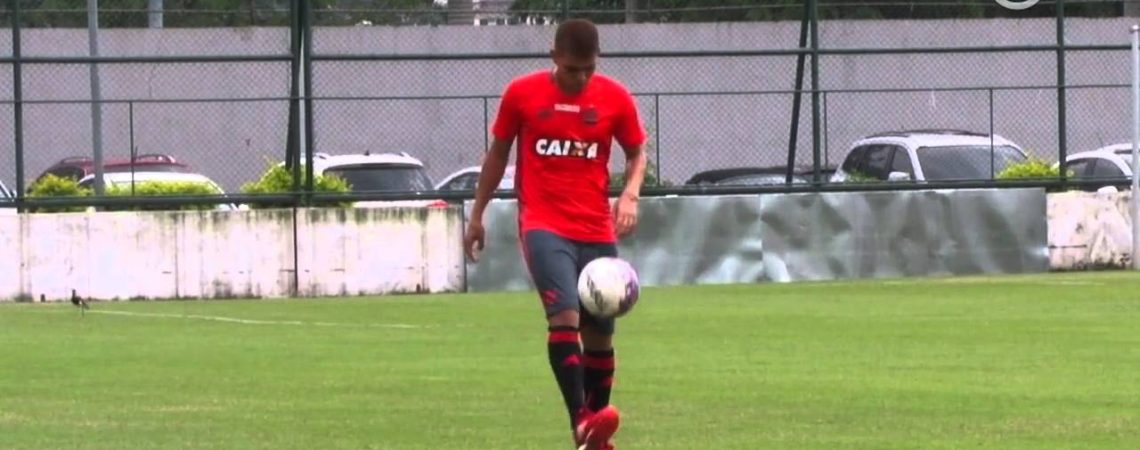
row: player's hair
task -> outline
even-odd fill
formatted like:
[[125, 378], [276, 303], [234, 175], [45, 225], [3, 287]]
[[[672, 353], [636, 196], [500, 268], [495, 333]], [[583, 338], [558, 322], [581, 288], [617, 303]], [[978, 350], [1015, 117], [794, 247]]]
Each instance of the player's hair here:
[[585, 57], [596, 56], [600, 51], [599, 38], [596, 26], [590, 21], [586, 19], [571, 19], [560, 24], [557, 29], [555, 37], [554, 48], [556, 52], [575, 57]]

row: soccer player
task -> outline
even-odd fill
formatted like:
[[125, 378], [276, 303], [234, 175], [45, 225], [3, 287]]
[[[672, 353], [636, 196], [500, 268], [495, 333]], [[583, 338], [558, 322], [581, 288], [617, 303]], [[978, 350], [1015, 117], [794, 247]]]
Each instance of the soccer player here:
[[[517, 139], [515, 187], [518, 194], [519, 237], [524, 260], [544, 308], [548, 329], [547, 354], [568, 413], [573, 437], [578, 450], [613, 450], [611, 438], [619, 426], [618, 410], [609, 404], [615, 368], [614, 320], [591, 317], [580, 305], [577, 293], [578, 274], [592, 258], [617, 255], [616, 239], [633, 231], [637, 221], [637, 204], [647, 162], [643, 147], [647, 137], [632, 96], [622, 83], [595, 71], [600, 48], [597, 28], [586, 19], [564, 21], [556, 30], [551, 56], [554, 66], [517, 77], [506, 86], [492, 127], [493, 141], [484, 158], [464, 243], [466, 255], [475, 262], [484, 246], [483, 213], [508, 164], [511, 146]], [[612, 209], [608, 192], [611, 145], [616, 139], [626, 157], [624, 188]]]

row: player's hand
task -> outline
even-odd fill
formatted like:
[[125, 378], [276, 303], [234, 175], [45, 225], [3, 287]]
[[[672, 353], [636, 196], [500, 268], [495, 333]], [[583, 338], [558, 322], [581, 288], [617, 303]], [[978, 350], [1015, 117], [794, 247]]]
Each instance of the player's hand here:
[[472, 261], [477, 262], [479, 258], [479, 253], [483, 250], [484, 246], [485, 231], [481, 222], [476, 221], [472, 221], [468, 223], [467, 229], [464, 235], [464, 249], [467, 257]]
[[624, 236], [632, 232], [637, 225], [638, 217], [638, 200], [636, 195], [625, 193], [623, 192], [617, 201], [613, 211], [615, 223], [616, 232], [618, 236]]

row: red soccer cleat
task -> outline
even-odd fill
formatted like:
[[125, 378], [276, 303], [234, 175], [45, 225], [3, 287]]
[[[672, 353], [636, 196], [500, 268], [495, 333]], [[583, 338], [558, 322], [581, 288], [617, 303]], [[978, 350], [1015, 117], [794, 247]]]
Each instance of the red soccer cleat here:
[[577, 450], [614, 450], [614, 446], [609, 441], [619, 428], [620, 419], [618, 410], [612, 406], [607, 406], [595, 413], [585, 413], [580, 421], [576, 430], [576, 441], [579, 446]]

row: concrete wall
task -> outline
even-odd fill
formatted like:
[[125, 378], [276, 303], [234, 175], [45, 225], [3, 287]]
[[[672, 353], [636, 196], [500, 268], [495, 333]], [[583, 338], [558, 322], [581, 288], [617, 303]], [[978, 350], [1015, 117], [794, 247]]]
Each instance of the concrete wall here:
[[[288, 63], [206, 64], [114, 64], [101, 67], [103, 97], [110, 99], [234, 99], [228, 103], [181, 102], [135, 104], [133, 121], [127, 104], [107, 104], [103, 110], [105, 152], [111, 156], [127, 156], [132, 137], [140, 152], [169, 152], [181, 157], [232, 190], [261, 173], [265, 158], [284, 154], [287, 103], [268, 99], [288, 95]], [[461, 167], [477, 164], [484, 144], [486, 114], [493, 118], [501, 86], [517, 73], [547, 67], [548, 61], [542, 59], [364, 62], [321, 61], [314, 65], [314, 87], [318, 96], [493, 96], [486, 104], [480, 99], [384, 100], [320, 100], [315, 109], [317, 150], [334, 153], [402, 149], [425, 159], [435, 179]], [[785, 160], [792, 95], [739, 93], [793, 89], [795, 57], [743, 57], [739, 58], [606, 59], [601, 69], [622, 79], [638, 94], [646, 125], [650, 128], [665, 178], [680, 182], [699, 170], [742, 164], [777, 164]], [[825, 90], [1048, 85], [1056, 82], [1054, 52], [1009, 54], [949, 54], [821, 57], [821, 85]], [[825, 159], [839, 160], [851, 140], [867, 133], [893, 128], [946, 126], [989, 129], [989, 92], [923, 92], [892, 94], [830, 93], [825, 97]], [[317, 29], [313, 46], [319, 54], [436, 54], [494, 52], [541, 52], [548, 48], [552, 27], [354, 27]], [[824, 22], [820, 30], [823, 47], [906, 47], [1053, 44], [1054, 20], [989, 20]], [[782, 23], [644, 24], [602, 27], [605, 51], [791, 49], [798, 40], [798, 23]], [[99, 37], [102, 55], [286, 54], [289, 34], [281, 29], [108, 29]], [[32, 178], [53, 162], [66, 155], [91, 153], [90, 108], [84, 103], [25, 105], [27, 177]], [[1057, 154], [1056, 91], [1047, 89], [994, 92], [995, 130], [1044, 156]], [[1070, 151], [1128, 138], [1128, 88], [1114, 89], [1075, 89], [1068, 91], [1068, 131]], [[88, 100], [88, 68], [83, 65], [29, 65], [24, 67], [24, 95], [27, 100]], [[1068, 54], [1067, 81], [1071, 84], [1128, 83], [1128, 51]], [[30, 29], [22, 34], [25, 56], [84, 56], [87, 50], [85, 29]], [[1066, 41], [1072, 44], [1128, 44], [1129, 19], [1071, 19], [1066, 22]], [[0, 104], [0, 178], [14, 185], [11, 105]], [[805, 104], [799, 138], [800, 162], [810, 161], [810, 104]], [[0, 86], [11, 86], [11, 67], [0, 66]], [[0, 32], [0, 53], [10, 53], [10, 35]], [[674, 95], [710, 91], [737, 92], [733, 95]], [[0, 88], [0, 100], [11, 98], [10, 88]]]
[[[655, 197], [640, 200], [638, 232], [619, 243], [619, 254], [636, 266], [643, 286], [812, 281], [816, 280], [1031, 273], [1048, 271], [1045, 193], [1041, 189], [981, 190], [934, 190], [891, 192], [842, 192], [756, 195]], [[483, 217], [488, 231], [485, 258], [468, 268], [468, 291], [533, 290], [533, 285], [520, 255], [513, 201], [493, 202]]]
[[[0, 213], [0, 293], [0, 302], [24, 299], [64, 300], [74, 288], [81, 296], [98, 299], [278, 297], [376, 295], [398, 292], [434, 292], [524, 290], [532, 288], [517, 247], [513, 202], [499, 200], [487, 210], [488, 246], [480, 263], [466, 263], [461, 251], [462, 217], [460, 208], [389, 207], [332, 209], [182, 212], [33, 214]], [[645, 285], [785, 282], [818, 279], [1012, 273], [1127, 266], [1131, 257], [1128, 194], [1059, 193], [1046, 195], [1038, 189], [1023, 189], [1003, 192], [990, 190], [810, 194], [750, 196], [644, 198], [639, 232], [619, 245], [621, 254], [635, 264]], [[674, 220], [702, 215], [730, 220]]]
[[99, 299], [278, 297], [291, 296], [295, 282], [301, 296], [375, 295], [396, 292], [441, 292], [462, 290], [464, 283], [460, 241], [462, 218], [458, 209], [414, 208], [358, 208], [354, 209], [312, 209], [286, 210], [179, 212], [131, 212], [0, 215], [0, 283], [0, 301], [24, 298], [55, 300], [68, 298], [73, 288], [82, 296]]
[[1130, 208], [1131, 192], [1106, 193], [1066, 192], [1050, 194], [1048, 199], [1050, 266], [1057, 270], [1079, 270], [1101, 268], [1130, 268], [1132, 257], [1132, 217]]

